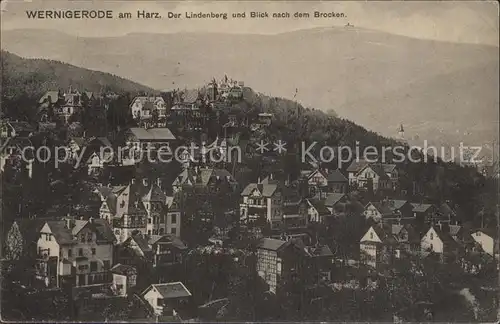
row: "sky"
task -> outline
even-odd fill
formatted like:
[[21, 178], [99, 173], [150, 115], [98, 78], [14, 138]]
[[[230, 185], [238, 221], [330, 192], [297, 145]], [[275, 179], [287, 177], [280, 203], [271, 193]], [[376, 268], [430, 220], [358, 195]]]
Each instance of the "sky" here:
[[[343, 26], [348, 23], [354, 26], [417, 38], [499, 46], [499, 10], [497, 1], [376, 1], [357, 2], [353, 1], [336, 2], [332, 1], [251, 1], [246, 2], [226, 1], [97, 1], [9, 0], [2, 0], [1, 29], [6, 30], [27, 28], [32, 29], [56, 29], [76, 36], [89, 37], [117, 36], [133, 33], [142, 33], [213, 32], [234, 33], [273, 34], [318, 27]], [[136, 18], [129, 20], [36, 20], [28, 19], [25, 10], [53, 10], [55, 9], [99, 9], [112, 10], [116, 14], [120, 12], [131, 12], [134, 16], [137, 10], [158, 12], [165, 17], [169, 11], [180, 13], [189, 12], [227, 12], [228, 14], [245, 11], [290, 12], [311, 12], [315, 11], [344, 13], [345, 18], [273, 19], [238, 19], [216, 20], [204, 19], [200, 20], [180, 19], [141, 20]]]

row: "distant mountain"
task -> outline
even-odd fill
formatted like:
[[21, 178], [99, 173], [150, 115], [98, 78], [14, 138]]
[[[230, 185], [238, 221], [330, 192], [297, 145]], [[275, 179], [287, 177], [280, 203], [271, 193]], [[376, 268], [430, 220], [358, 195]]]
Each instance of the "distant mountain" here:
[[71, 86], [74, 89], [96, 92], [100, 92], [105, 91], [118, 93], [129, 92], [135, 93], [140, 92], [152, 92], [153, 89], [111, 74], [78, 67], [65, 63], [43, 59], [26, 59], [2, 50], [1, 54], [2, 74], [2, 97], [8, 99], [14, 99], [22, 92], [30, 96], [40, 96], [48, 90], [67, 89]]
[[298, 88], [296, 99], [304, 105], [324, 110], [332, 109], [340, 116], [347, 118], [385, 136], [396, 136], [399, 124], [404, 124], [407, 138], [417, 138], [457, 145], [461, 141], [485, 142], [490, 140], [499, 125], [493, 121], [498, 120], [498, 47], [466, 44], [459, 44], [417, 39], [358, 28], [333, 27], [304, 30], [274, 35], [247, 35], [204, 33], [148, 34], [135, 33], [120, 37], [92, 38], [70, 36], [61, 32], [42, 30], [15, 30], [2, 32], [2, 48], [24, 56], [49, 58], [92, 69], [112, 73], [147, 85], [156, 89], [193, 88], [214, 77], [220, 78], [225, 74], [241, 81], [257, 91], [291, 99]]

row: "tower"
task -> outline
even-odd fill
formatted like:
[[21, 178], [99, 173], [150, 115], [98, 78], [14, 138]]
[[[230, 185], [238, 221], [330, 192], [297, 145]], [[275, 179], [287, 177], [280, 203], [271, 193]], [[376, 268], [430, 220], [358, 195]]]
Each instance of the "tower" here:
[[404, 129], [402, 124], [401, 123], [398, 131], [399, 139], [404, 140]]

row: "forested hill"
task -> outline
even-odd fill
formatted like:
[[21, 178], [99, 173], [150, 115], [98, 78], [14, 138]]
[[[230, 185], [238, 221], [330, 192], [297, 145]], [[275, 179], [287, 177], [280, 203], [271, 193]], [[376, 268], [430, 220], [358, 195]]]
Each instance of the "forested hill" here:
[[33, 106], [44, 93], [49, 90], [67, 89], [71, 86], [75, 89], [96, 92], [110, 92], [121, 93], [128, 92], [132, 93], [145, 92], [153, 92], [153, 89], [120, 77], [107, 73], [82, 68], [61, 62], [43, 59], [26, 59], [2, 50], [1, 55], [2, 77], [2, 104], [4, 112], [15, 108], [17, 113], [32, 113]]

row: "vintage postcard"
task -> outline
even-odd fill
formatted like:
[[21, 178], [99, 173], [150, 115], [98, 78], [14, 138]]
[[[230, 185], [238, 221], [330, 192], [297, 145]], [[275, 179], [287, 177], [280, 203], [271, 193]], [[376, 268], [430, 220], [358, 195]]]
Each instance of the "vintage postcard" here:
[[494, 1], [387, 1], [117, 1], [1, 0], [0, 245], [1, 273], [0, 312], [2, 322], [493, 322], [500, 320], [499, 193], [499, 4]]

